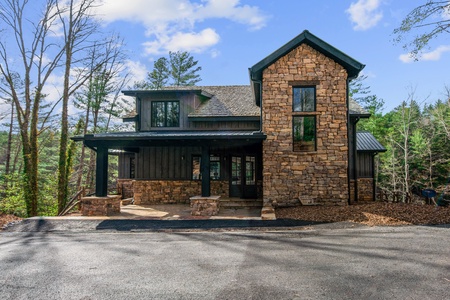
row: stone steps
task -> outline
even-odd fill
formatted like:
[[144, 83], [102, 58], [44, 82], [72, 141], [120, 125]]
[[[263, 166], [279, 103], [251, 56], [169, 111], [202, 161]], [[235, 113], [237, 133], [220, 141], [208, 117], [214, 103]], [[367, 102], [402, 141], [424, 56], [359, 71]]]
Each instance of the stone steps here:
[[220, 204], [221, 208], [227, 208], [225, 209], [232, 208], [237, 208], [235, 209], [242, 208], [262, 208], [263, 204], [263, 200], [251, 199], [241, 199], [235, 198], [237, 199], [220, 199]]

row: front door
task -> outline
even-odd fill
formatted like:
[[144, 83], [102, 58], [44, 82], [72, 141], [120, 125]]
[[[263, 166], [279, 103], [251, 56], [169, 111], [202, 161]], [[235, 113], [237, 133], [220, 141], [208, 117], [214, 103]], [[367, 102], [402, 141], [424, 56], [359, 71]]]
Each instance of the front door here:
[[256, 157], [251, 155], [245, 155], [241, 156], [231, 156], [230, 189], [229, 193], [230, 197], [249, 198], [257, 198], [256, 175]]

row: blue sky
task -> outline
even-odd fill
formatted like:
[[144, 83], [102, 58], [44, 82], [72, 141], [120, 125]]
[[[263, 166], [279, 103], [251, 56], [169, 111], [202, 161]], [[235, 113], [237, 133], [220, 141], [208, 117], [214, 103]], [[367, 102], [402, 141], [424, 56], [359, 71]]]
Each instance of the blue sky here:
[[419, 62], [408, 61], [406, 51], [399, 45], [394, 45], [392, 33], [407, 13], [419, 5], [425, 3], [425, 0], [317, 0], [313, 1], [301, 0], [132, 0], [123, 1], [104, 0], [104, 4], [99, 10], [105, 30], [114, 30], [120, 33], [125, 40], [130, 56], [128, 64], [136, 79], [143, 79], [147, 71], [151, 70], [155, 59], [167, 55], [168, 51], [189, 51], [203, 68], [201, 72], [201, 85], [220, 85], [249, 84], [248, 68], [267, 56], [306, 29], [317, 36], [366, 65], [363, 73], [369, 77], [366, 83], [370, 86], [373, 93], [385, 100], [387, 111], [395, 107], [414, 90], [417, 101], [434, 102], [437, 98], [445, 99], [445, 85], [450, 86], [450, 36], [443, 36], [432, 42]]

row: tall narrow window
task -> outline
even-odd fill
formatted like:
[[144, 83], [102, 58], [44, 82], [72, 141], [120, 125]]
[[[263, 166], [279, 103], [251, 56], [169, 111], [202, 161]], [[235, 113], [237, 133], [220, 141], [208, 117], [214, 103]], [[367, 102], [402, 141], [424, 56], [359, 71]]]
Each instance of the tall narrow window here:
[[316, 125], [315, 116], [293, 116], [293, 145], [294, 151], [315, 151], [315, 133]]
[[315, 113], [316, 109], [316, 91], [315, 87], [293, 87], [293, 114], [292, 118], [293, 138], [293, 151], [307, 152], [316, 151], [316, 117]]
[[179, 118], [180, 112], [179, 101], [153, 101], [151, 107], [151, 127], [179, 127]]
[[293, 90], [293, 111], [296, 112], [311, 112], [315, 111], [315, 87], [294, 87]]
[[213, 180], [219, 180], [220, 178], [221, 173], [221, 169], [220, 156], [215, 156], [211, 155], [210, 158], [210, 178]]
[[201, 180], [201, 157], [199, 156], [192, 156], [192, 179], [195, 180]]

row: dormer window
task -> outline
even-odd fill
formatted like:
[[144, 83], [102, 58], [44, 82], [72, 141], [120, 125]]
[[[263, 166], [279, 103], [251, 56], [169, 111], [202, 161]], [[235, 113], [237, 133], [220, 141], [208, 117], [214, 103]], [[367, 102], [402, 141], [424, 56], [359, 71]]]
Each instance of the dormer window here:
[[180, 108], [179, 101], [153, 101], [151, 107], [151, 127], [179, 127], [180, 125], [179, 118], [180, 120]]

